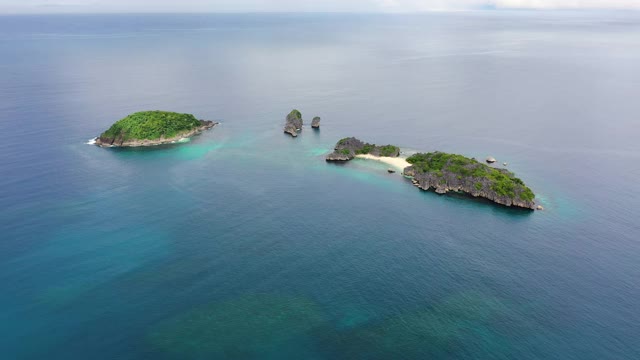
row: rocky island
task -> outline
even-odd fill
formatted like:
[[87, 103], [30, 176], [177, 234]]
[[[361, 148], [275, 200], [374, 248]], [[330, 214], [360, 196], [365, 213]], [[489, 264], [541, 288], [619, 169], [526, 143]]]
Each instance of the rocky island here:
[[440, 152], [432, 152], [428, 153], [419, 153], [411, 156], [406, 160], [412, 165], [404, 169], [404, 174], [413, 178], [412, 183], [423, 190], [433, 189], [437, 194], [444, 194], [451, 191], [464, 193], [476, 197], [484, 198], [505, 206], [529, 209], [535, 209], [536, 205], [534, 201], [535, 195], [524, 183], [512, 173], [504, 169], [494, 168], [469, 158], [459, 155]]
[[286, 121], [284, 129], [284, 132], [289, 134], [293, 137], [297, 137], [299, 131], [301, 131], [303, 124], [302, 115], [300, 111], [293, 109], [286, 117]]
[[[522, 181], [509, 171], [492, 167], [461, 155], [451, 154], [440, 152], [418, 153], [405, 159], [399, 157], [400, 149], [396, 146], [391, 145], [379, 146], [367, 143], [353, 137], [348, 137], [340, 140], [336, 145], [333, 152], [326, 156], [326, 162], [344, 162], [349, 161], [357, 157], [382, 161], [390, 165], [403, 170], [403, 175], [412, 178], [413, 184], [423, 190], [432, 190], [439, 194], [445, 194], [449, 192], [463, 193], [475, 197], [483, 198], [504, 206], [528, 209], [542, 209], [534, 203], [535, 195]], [[389, 168], [388, 173], [394, 173], [393, 169]]]
[[340, 139], [336, 145], [333, 152], [326, 156], [326, 161], [349, 161], [359, 155], [364, 155], [369, 154], [378, 157], [398, 157], [400, 153], [400, 149], [396, 146], [390, 145], [378, 146], [374, 144], [366, 143], [354, 137]]
[[173, 143], [193, 136], [213, 127], [219, 123], [216, 122], [196, 119], [193, 115], [162, 111], [145, 111], [132, 114], [114, 123], [108, 130], [103, 133], [95, 140], [95, 144], [100, 146], [117, 147], [130, 147], [149, 146]]
[[315, 129], [319, 129], [320, 128], [320, 124], [321, 118], [317, 116], [313, 118], [311, 125], [311, 127]]

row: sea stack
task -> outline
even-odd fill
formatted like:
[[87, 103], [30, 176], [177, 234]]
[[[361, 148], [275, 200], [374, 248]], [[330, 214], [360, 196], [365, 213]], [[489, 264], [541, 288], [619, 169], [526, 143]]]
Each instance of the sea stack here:
[[286, 117], [286, 121], [284, 129], [284, 132], [289, 134], [293, 137], [297, 137], [299, 131], [301, 131], [303, 123], [302, 116], [299, 110], [293, 109]]
[[316, 117], [313, 118], [311, 125], [311, 127], [315, 129], [319, 129], [320, 128], [320, 124], [321, 118], [316, 116]]

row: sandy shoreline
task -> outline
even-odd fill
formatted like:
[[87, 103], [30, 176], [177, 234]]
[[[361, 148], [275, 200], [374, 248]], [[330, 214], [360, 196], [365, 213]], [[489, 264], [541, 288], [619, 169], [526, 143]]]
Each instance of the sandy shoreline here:
[[361, 154], [356, 156], [356, 158], [372, 160], [378, 161], [382, 162], [402, 171], [407, 167], [412, 165], [407, 162], [405, 158], [397, 157], [380, 157], [369, 154]]

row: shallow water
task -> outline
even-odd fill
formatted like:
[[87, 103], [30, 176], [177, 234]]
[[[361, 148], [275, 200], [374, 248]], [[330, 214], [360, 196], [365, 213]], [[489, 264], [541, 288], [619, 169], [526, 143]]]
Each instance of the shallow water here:
[[[639, 359], [637, 335], [640, 331], [640, 253], [639, 128], [640, 103], [632, 100], [640, 80], [640, 17], [633, 13], [473, 12], [424, 15], [285, 15], [21, 16], [0, 18], [0, 130], [5, 136], [0, 145], [0, 350], [6, 358], [122, 359], [157, 358], [398, 358]], [[483, 158], [491, 154], [529, 184], [545, 207], [545, 212], [521, 212], [463, 198], [420, 192], [399, 174], [387, 174], [385, 164], [359, 159], [343, 166], [324, 163], [324, 156], [339, 138], [353, 135], [370, 142], [399, 144], [406, 152], [437, 149]], [[127, 113], [148, 109], [184, 111], [222, 124], [186, 143], [151, 149], [102, 149], [85, 143]], [[295, 106], [308, 118], [322, 116], [321, 131], [306, 128], [297, 140], [282, 134], [283, 117]]]

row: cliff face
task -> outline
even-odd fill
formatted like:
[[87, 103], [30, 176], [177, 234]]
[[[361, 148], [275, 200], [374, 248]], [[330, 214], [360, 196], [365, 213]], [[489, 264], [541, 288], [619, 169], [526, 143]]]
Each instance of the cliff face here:
[[284, 132], [289, 134], [293, 137], [298, 137], [298, 132], [302, 129], [303, 123], [302, 116], [299, 111], [294, 109], [287, 116], [285, 120], [286, 121], [284, 129]]
[[326, 160], [329, 161], [348, 161], [354, 158], [358, 154], [370, 154], [376, 156], [398, 157], [400, 153], [400, 149], [397, 147], [392, 145], [380, 146], [373, 144], [366, 143], [354, 137], [348, 137], [340, 140], [336, 145], [333, 153], [327, 155]]
[[[475, 197], [481, 197], [502, 205], [530, 209], [535, 209], [534, 195], [529, 188], [507, 170], [491, 168], [469, 158], [467, 163], [455, 163], [456, 159], [444, 159], [445, 163], [436, 170], [430, 169], [426, 171], [424, 162], [412, 165], [404, 169], [404, 174], [413, 178], [414, 185], [424, 190], [433, 190], [439, 194], [444, 194], [450, 191], [465, 193]], [[437, 162], [442, 159], [433, 159], [432, 166]], [[407, 161], [412, 162], [411, 156]]]
[[354, 137], [346, 138], [339, 141], [336, 145], [333, 153], [327, 155], [326, 160], [329, 161], [348, 161], [354, 158], [357, 150], [364, 148], [365, 143]]
[[111, 137], [104, 134], [97, 138], [95, 144], [99, 146], [112, 147], [131, 147], [150, 146], [173, 143], [182, 139], [191, 137], [211, 128], [218, 124], [217, 122], [203, 120], [199, 120], [201, 125], [193, 128], [193, 129], [180, 133], [175, 136], [166, 138], [163, 136], [157, 139], [141, 139], [129, 138], [125, 140], [126, 133], [121, 133], [115, 137]]

